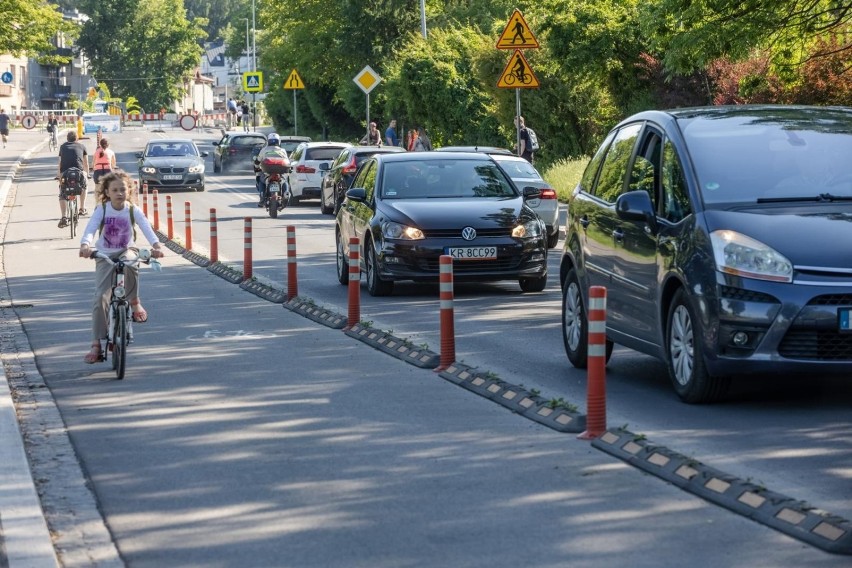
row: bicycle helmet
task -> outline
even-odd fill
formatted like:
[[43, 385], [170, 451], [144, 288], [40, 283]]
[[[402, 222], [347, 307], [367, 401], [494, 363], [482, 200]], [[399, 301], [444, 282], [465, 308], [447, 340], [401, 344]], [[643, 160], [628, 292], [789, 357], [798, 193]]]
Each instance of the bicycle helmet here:
[[280, 137], [276, 133], [272, 133], [268, 135], [267, 140], [267, 144], [270, 146], [275, 146], [280, 145]]

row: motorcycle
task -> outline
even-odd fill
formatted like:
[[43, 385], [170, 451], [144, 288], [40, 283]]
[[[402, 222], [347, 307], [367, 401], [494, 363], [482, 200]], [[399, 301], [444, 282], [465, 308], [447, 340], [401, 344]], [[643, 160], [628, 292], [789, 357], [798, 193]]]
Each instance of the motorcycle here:
[[259, 175], [265, 186], [265, 206], [271, 218], [277, 218], [279, 212], [289, 205], [291, 194], [288, 178], [284, 176], [291, 170], [288, 158], [281, 156], [265, 156], [259, 163]]

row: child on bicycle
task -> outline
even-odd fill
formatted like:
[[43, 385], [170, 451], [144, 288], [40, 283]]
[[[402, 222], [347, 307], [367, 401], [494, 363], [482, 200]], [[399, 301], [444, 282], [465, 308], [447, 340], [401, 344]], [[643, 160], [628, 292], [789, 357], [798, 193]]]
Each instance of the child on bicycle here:
[[[119, 258], [134, 259], [138, 253], [135, 242], [137, 226], [151, 245], [153, 258], [161, 258], [163, 254], [159, 240], [150, 223], [142, 211], [133, 205], [134, 185], [130, 176], [122, 170], [115, 170], [102, 176], [96, 190], [96, 206], [82, 235], [79, 257], [90, 258], [92, 254], [91, 246], [99, 230], [101, 232], [93, 247], [115, 260]], [[92, 308], [92, 325], [93, 337], [90, 351], [84, 358], [85, 362], [91, 364], [102, 360], [101, 340], [107, 337], [107, 312], [112, 283], [112, 265], [104, 259], [96, 259], [96, 287]], [[127, 267], [125, 274], [125, 283], [132, 310], [132, 320], [138, 324], [147, 321], [148, 315], [138, 298], [138, 267]]]

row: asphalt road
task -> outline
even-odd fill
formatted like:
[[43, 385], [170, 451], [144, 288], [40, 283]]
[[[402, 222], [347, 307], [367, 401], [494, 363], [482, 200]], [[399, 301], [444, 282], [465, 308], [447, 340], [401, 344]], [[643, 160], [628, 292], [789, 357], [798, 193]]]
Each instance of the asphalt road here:
[[[4, 264], [14, 303], [28, 307], [17, 310], [42, 375], [56, 402], [122, 560], [131, 566], [658, 566], [679, 565], [714, 566], [845, 565], [847, 558], [829, 555], [703, 501], [591, 449], [588, 444], [530, 422], [450, 384], [247, 293], [181, 258], [167, 257], [162, 274], [143, 273], [143, 296], [152, 321], [137, 328], [126, 381], [116, 382], [106, 368], [81, 363], [88, 344], [88, 306], [93, 266], [76, 257], [77, 246], [56, 223], [52, 157], [32, 158], [16, 184], [16, 201], [4, 237]], [[738, 387], [729, 403], [693, 408], [675, 401], [658, 362], [618, 349], [609, 368], [610, 425], [621, 425], [712, 465], [843, 516], [852, 517], [850, 389], [845, 381], [815, 377], [804, 383], [787, 378], [753, 379]], [[514, 283], [462, 287], [456, 290], [457, 359], [497, 372], [503, 379], [584, 406], [584, 375], [568, 365], [561, 348], [558, 283], [554, 277], [544, 294], [522, 295]], [[262, 216], [248, 175], [211, 175], [205, 194], [173, 193], [175, 203], [192, 202], [194, 242], [207, 245], [207, 210], [218, 209], [220, 254], [241, 265], [243, 216], [253, 217], [255, 273], [283, 283], [286, 224], [297, 225], [300, 293], [345, 314], [345, 290], [334, 279], [332, 220], [312, 205], [295, 206], [276, 221]], [[362, 320], [437, 350], [437, 289], [432, 285], [400, 285], [392, 298], [362, 298]], [[175, 135], [135, 131], [110, 138], [121, 166], [133, 170], [133, 154], [148, 136]], [[61, 496], [46, 495], [46, 514], [62, 510]], [[213, 141], [215, 133], [198, 133], [199, 142]], [[557, 274], [558, 254], [552, 255], [552, 274]]]

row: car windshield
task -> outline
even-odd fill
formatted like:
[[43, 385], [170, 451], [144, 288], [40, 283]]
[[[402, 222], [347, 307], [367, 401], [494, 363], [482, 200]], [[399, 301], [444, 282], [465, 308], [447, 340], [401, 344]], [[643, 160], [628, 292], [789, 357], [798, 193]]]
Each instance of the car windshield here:
[[146, 156], [153, 157], [184, 156], [198, 156], [197, 152], [192, 144], [188, 143], [159, 143], [155, 144], [150, 144], [147, 149]]
[[512, 198], [518, 195], [514, 188], [497, 165], [488, 160], [468, 160], [448, 159], [444, 160], [387, 162], [384, 166], [381, 197], [389, 199], [445, 198]]
[[715, 120], [696, 120], [689, 123], [684, 132], [705, 205], [765, 202], [815, 198], [824, 195], [845, 198], [852, 197], [852, 126], [848, 114], [826, 112], [820, 115], [737, 116]]

